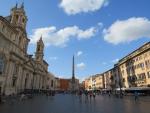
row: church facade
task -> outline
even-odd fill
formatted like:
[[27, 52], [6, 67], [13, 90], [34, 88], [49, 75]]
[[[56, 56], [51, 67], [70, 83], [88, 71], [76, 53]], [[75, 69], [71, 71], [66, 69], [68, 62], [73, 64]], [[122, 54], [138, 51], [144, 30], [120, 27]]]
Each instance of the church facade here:
[[48, 74], [48, 63], [43, 59], [44, 53], [44, 44], [41, 37], [39, 41], [37, 42], [37, 46], [34, 59], [31, 54], [30, 56], [27, 52], [28, 44], [30, 40], [27, 35], [26, 28], [27, 20], [28, 20], [24, 9], [24, 5], [22, 3], [22, 5], [18, 7], [16, 3], [16, 6], [11, 9], [11, 11], [10, 15], [6, 17], [0, 16], [0, 92], [7, 95], [20, 93], [26, 89], [33, 89], [35, 90], [46, 89], [46, 82]]

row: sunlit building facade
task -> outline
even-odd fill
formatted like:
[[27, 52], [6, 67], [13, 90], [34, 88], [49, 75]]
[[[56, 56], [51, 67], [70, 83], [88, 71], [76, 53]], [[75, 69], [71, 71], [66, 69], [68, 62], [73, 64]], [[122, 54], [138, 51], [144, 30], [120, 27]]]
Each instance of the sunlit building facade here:
[[122, 82], [122, 86], [126, 88], [131, 87], [146, 87], [150, 86], [150, 42], [147, 43], [142, 46], [125, 57], [118, 62], [119, 71], [121, 80]]
[[7, 95], [14, 94], [16, 94], [25, 90], [26, 89], [35, 89], [39, 90], [42, 89], [46, 89], [46, 82], [48, 71], [48, 63], [43, 59], [44, 53], [44, 44], [42, 40], [42, 38], [37, 42], [37, 46], [35, 54], [35, 58], [28, 54], [27, 51], [29, 41], [30, 41], [27, 35], [26, 29], [27, 19], [26, 13], [24, 9], [24, 5], [18, 6], [16, 3], [16, 6], [11, 9], [10, 15], [6, 17], [0, 16], [0, 92]]
[[[114, 66], [113, 68], [101, 74], [98, 74], [102, 76], [102, 78], [103, 88], [108, 90], [112, 90], [120, 88], [140, 87], [150, 87], [150, 42], [146, 43], [131, 53], [118, 61]], [[90, 86], [90, 89], [97, 89], [97, 87], [101, 87], [100, 84], [98, 84], [97, 80], [96, 75], [93, 75], [86, 79], [85, 80], [85, 89], [89, 89]], [[96, 88], [93, 88], [94, 87]]]
[[100, 90], [104, 88], [103, 83], [103, 76], [101, 74], [97, 74], [96, 76], [95, 74], [95, 88], [96, 90]]

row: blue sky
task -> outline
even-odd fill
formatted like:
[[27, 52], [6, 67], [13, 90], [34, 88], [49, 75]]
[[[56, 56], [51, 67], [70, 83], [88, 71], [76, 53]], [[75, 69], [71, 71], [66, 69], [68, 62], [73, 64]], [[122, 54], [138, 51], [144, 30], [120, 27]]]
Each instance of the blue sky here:
[[[113, 67], [114, 63], [119, 59], [120, 59], [142, 45], [150, 40], [150, 0], [24, 0], [26, 14], [28, 18], [27, 29], [28, 36], [31, 40], [31, 43], [29, 45], [28, 53], [32, 54], [35, 52], [36, 42], [40, 37], [41, 34], [45, 43], [45, 53], [44, 58], [49, 64], [49, 71], [55, 74], [56, 76], [70, 78], [72, 72], [71, 68], [72, 64], [72, 55], [75, 54], [76, 72], [76, 76], [81, 79], [83, 79], [89, 76], [94, 74], [101, 73]], [[16, 3], [16, 1], [21, 4], [23, 0], [4, 0], [0, 0], [0, 15], [5, 16], [10, 15], [10, 10]]]

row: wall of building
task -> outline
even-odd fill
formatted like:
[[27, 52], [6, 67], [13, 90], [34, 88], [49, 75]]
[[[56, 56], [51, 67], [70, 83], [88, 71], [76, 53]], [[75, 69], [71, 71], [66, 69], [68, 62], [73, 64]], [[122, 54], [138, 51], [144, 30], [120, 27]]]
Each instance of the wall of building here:
[[64, 79], [60, 78], [60, 90], [65, 91], [69, 90], [69, 79]]
[[[12, 17], [16, 15], [9, 15], [10, 18], [13, 18], [13, 21], [7, 19], [7, 18], [0, 16], [0, 70], [2, 70], [2, 72], [0, 72], [0, 92], [6, 94], [6, 95], [15, 94], [19, 93], [27, 89], [34, 89], [38, 90], [42, 89], [46, 89], [46, 81], [48, 73], [48, 65], [44, 60], [38, 61], [34, 58], [30, 57], [27, 53], [27, 49], [29, 40], [25, 31], [26, 31], [25, 26], [26, 23], [19, 23], [18, 25], [18, 21], [14, 19], [16, 18]], [[17, 7], [13, 9], [11, 14], [15, 14], [16, 12], [20, 16], [25, 19], [26, 17], [24, 9], [18, 8]], [[20, 13], [17, 12], [19, 10]], [[18, 26], [20, 27], [15, 27]]]
[[[143, 45], [139, 48], [128, 55], [121, 59], [115, 64], [113, 68], [101, 74], [98, 75], [102, 75], [102, 78], [99, 82], [102, 80], [103, 86], [103, 88], [110, 90], [114, 90], [112, 89], [123, 87], [121, 88], [138, 87], [150, 87], [150, 42], [147, 43]], [[98, 82], [99, 79], [98, 79], [97, 75], [93, 75], [86, 79], [85, 80], [85, 86], [87, 90], [97, 88], [100, 86]], [[89, 88], [90, 87], [92, 88]]]

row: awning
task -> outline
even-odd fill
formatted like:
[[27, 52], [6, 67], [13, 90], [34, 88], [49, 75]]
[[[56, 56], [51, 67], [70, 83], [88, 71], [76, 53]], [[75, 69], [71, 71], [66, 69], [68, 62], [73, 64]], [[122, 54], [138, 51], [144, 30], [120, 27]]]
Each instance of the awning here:
[[[120, 91], [120, 88], [116, 88], [115, 90]], [[126, 88], [121, 88], [121, 90], [126, 90]]]
[[131, 88], [126, 88], [126, 90], [150, 90], [150, 87], [129, 87]]

